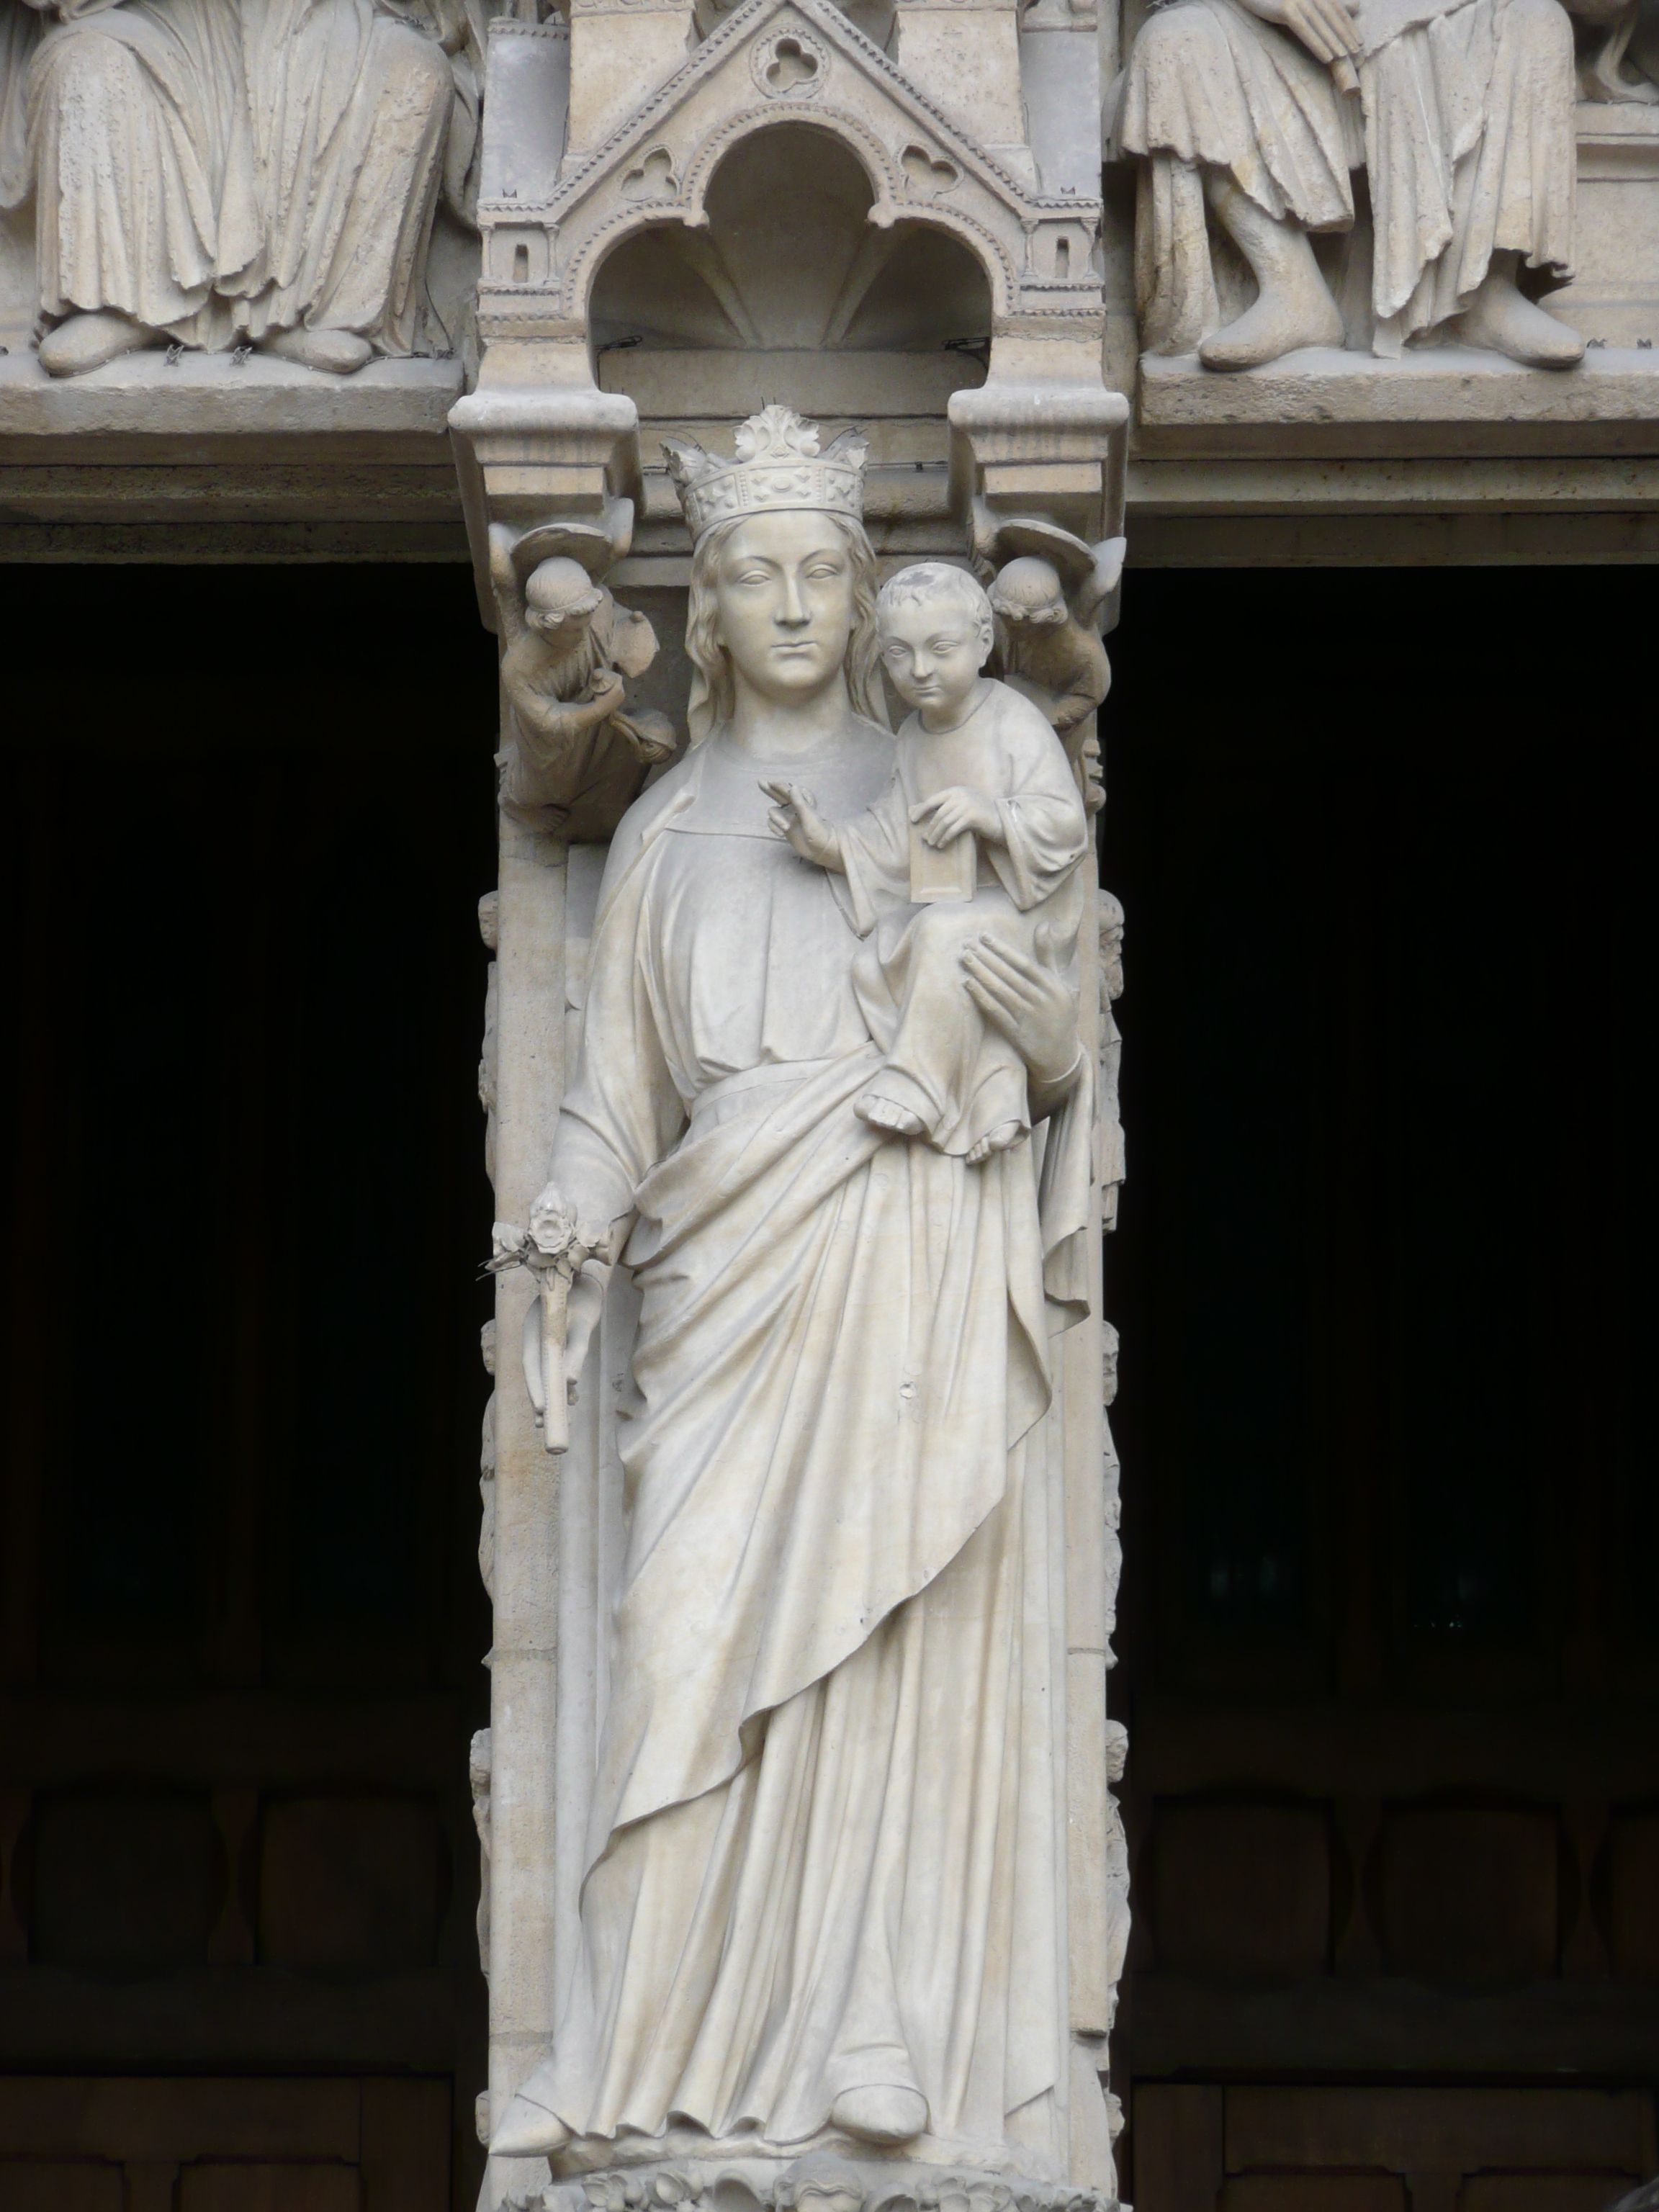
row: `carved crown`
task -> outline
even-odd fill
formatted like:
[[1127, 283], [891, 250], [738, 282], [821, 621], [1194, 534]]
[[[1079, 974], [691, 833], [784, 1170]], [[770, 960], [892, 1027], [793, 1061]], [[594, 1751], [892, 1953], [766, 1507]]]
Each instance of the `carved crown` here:
[[771, 404], [738, 426], [735, 433], [733, 460], [710, 453], [695, 441], [665, 438], [661, 443], [695, 544], [716, 524], [742, 515], [768, 511], [811, 510], [860, 520], [867, 440], [855, 430], [843, 432], [820, 454], [818, 428], [787, 407]]

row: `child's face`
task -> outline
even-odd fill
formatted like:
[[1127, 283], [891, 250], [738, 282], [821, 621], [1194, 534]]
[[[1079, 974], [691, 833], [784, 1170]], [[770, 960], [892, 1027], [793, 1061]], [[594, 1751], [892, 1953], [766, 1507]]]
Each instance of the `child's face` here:
[[959, 605], [943, 599], [903, 606], [883, 613], [880, 630], [882, 657], [896, 689], [908, 704], [924, 710], [947, 711], [968, 700], [993, 643], [991, 626]]

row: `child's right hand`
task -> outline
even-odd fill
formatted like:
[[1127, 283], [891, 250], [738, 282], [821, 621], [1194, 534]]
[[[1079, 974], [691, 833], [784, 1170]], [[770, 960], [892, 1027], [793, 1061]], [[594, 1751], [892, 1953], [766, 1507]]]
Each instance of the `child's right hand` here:
[[801, 857], [827, 869], [839, 866], [840, 842], [834, 831], [814, 811], [811, 794], [799, 786], [787, 781], [762, 779], [759, 785], [763, 793], [778, 804], [767, 819], [774, 833], [786, 839]]

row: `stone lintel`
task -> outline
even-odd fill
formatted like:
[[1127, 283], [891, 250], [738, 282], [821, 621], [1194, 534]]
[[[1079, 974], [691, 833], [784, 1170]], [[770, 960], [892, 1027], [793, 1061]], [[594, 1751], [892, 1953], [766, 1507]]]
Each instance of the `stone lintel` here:
[[1659, 179], [1659, 106], [1643, 103], [1579, 102], [1575, 115], [1579, 180], [1640, 179]]
[[1659, 456], [1595, 459], [1481, 457], [1465, 459], [1432, 457], [1311, 461], [1291, 459], [1130, 459], [1127, 475], [1129, 511], [1138, 519], [1306, 515], [1488, 514], [1497, 511], [1555, 514], [1594, 512], [1659, 513]]
[[1469, 455], [1605, 455], [1659, 453], [1659, 349], [1593, 346], [1581, 366], [1559, 372], [1520, 367], [1498, 355], [1449, 346], [1408, 352], [1400, 362], [1332, 349], [1305, 349], [1263, 368], [1228, 375], [1206, 371], [1193, 356], [1141, 359], [1136, 452], [1147, 457]]
[[1316, 512], [1273, 515], [1139, 516], [1132, 507], [1129, 523], [1136, 568], [1287, 568], [1650, 565], [1659, 562], [1659, 512], [1595, 511], [1547, 514], [1495, 510], [1486, 513], [1322, 514]]
[[204, 440], [233, 440], [242, 451], [249, 441], [325, 441], [331, 451], [338, 441], [375, 439], [384, 459], [401, 446], [413, 459], [423, 444], [443, 438], [450, 410], [463, 390], [463, 369], [458, 360], [378, 359], [349, 377], [337, 377], [257, 352], [240, 357], [228, 353], [183, 352], [170, 364], [165, 351], [132, 353], [84, 375], [61, 380], [46, 374], [33, 352], [15, 352], [0, 358], [0, 451], [15, 453], [17, 442], [95, 441], [98, 459], [112, 459], [112, 440], [138, 440], [152, 455], [168, 447], [184, 453]]
[[1133, 565], [1154, 567], [1625, 564], [1659, 559], [1659, 455], [1595, 458], [1421, 455], [1332, 459], [1304, 457], [1132, 459], [1127, 472], [1129, 526]]
[[1154, 567], [1629, 564], [1659, 560], [1659, 456], [1585, 459], [1419, 456], [1397, 459], [1132, 459], [1128, 471], [1128, 526], [1134, 566]]
[[257, 353], [238, 363], [228, 354], [184, 353], [171, 367], [161, 351], [138, 352], [73, 380], [49, 378], [31, 351], [0, 356], [0, 559], [20, 561], [190, 561], [455, 560], [461, 548], [461, 507], [447, 419], [463, 384], [457, 361], [378, 360], [350, 378], [335, 378]]

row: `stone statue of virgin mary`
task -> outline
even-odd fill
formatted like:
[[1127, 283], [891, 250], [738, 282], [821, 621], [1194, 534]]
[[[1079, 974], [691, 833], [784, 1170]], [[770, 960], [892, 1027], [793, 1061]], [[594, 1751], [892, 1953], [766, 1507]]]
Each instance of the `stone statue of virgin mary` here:
[[[498, 2120], [493, 2153], [550, 2155], [556, 2172], [702, 2154], [793, 2160], [818, 2149], [1057, 2178], [1065, 2154], [1064, 1840], [1056, 1783], [1058, 1453], [1051, 1443], [1051, 1343], [1086, 1307], [1091, 1068], [1079, 1042], [1076, 984], [989, 939], [963, 957], [963, 987], [1028, 1065], [1034, 1142], [975, 1165], [865, 1123], [853, 1109], [878, 1056], [851, 983], [859, 939], [827, 877], [771, 833], [763, 780], [796, 779], [832, 821], [871, 805], [894, 774], [876, 686], [873, 556], [860, 521], [864, 449], [771, 407], [738, 430], [735, 462], [681, 446], [672, 456], [694, 540], [687, 648], [696, 668], [690, 751], [630, 808], [612, 843], [593, 936], [580, 1052], [539, 1206], [632, 1271], [641, 1301], [622, 1453], [629, 1522], [580, 1896], [580, 1950], [553, 2051]], [[587, 1265], [571, 1295], [568, 1371], [578, 1374], [608, 1269]]]

